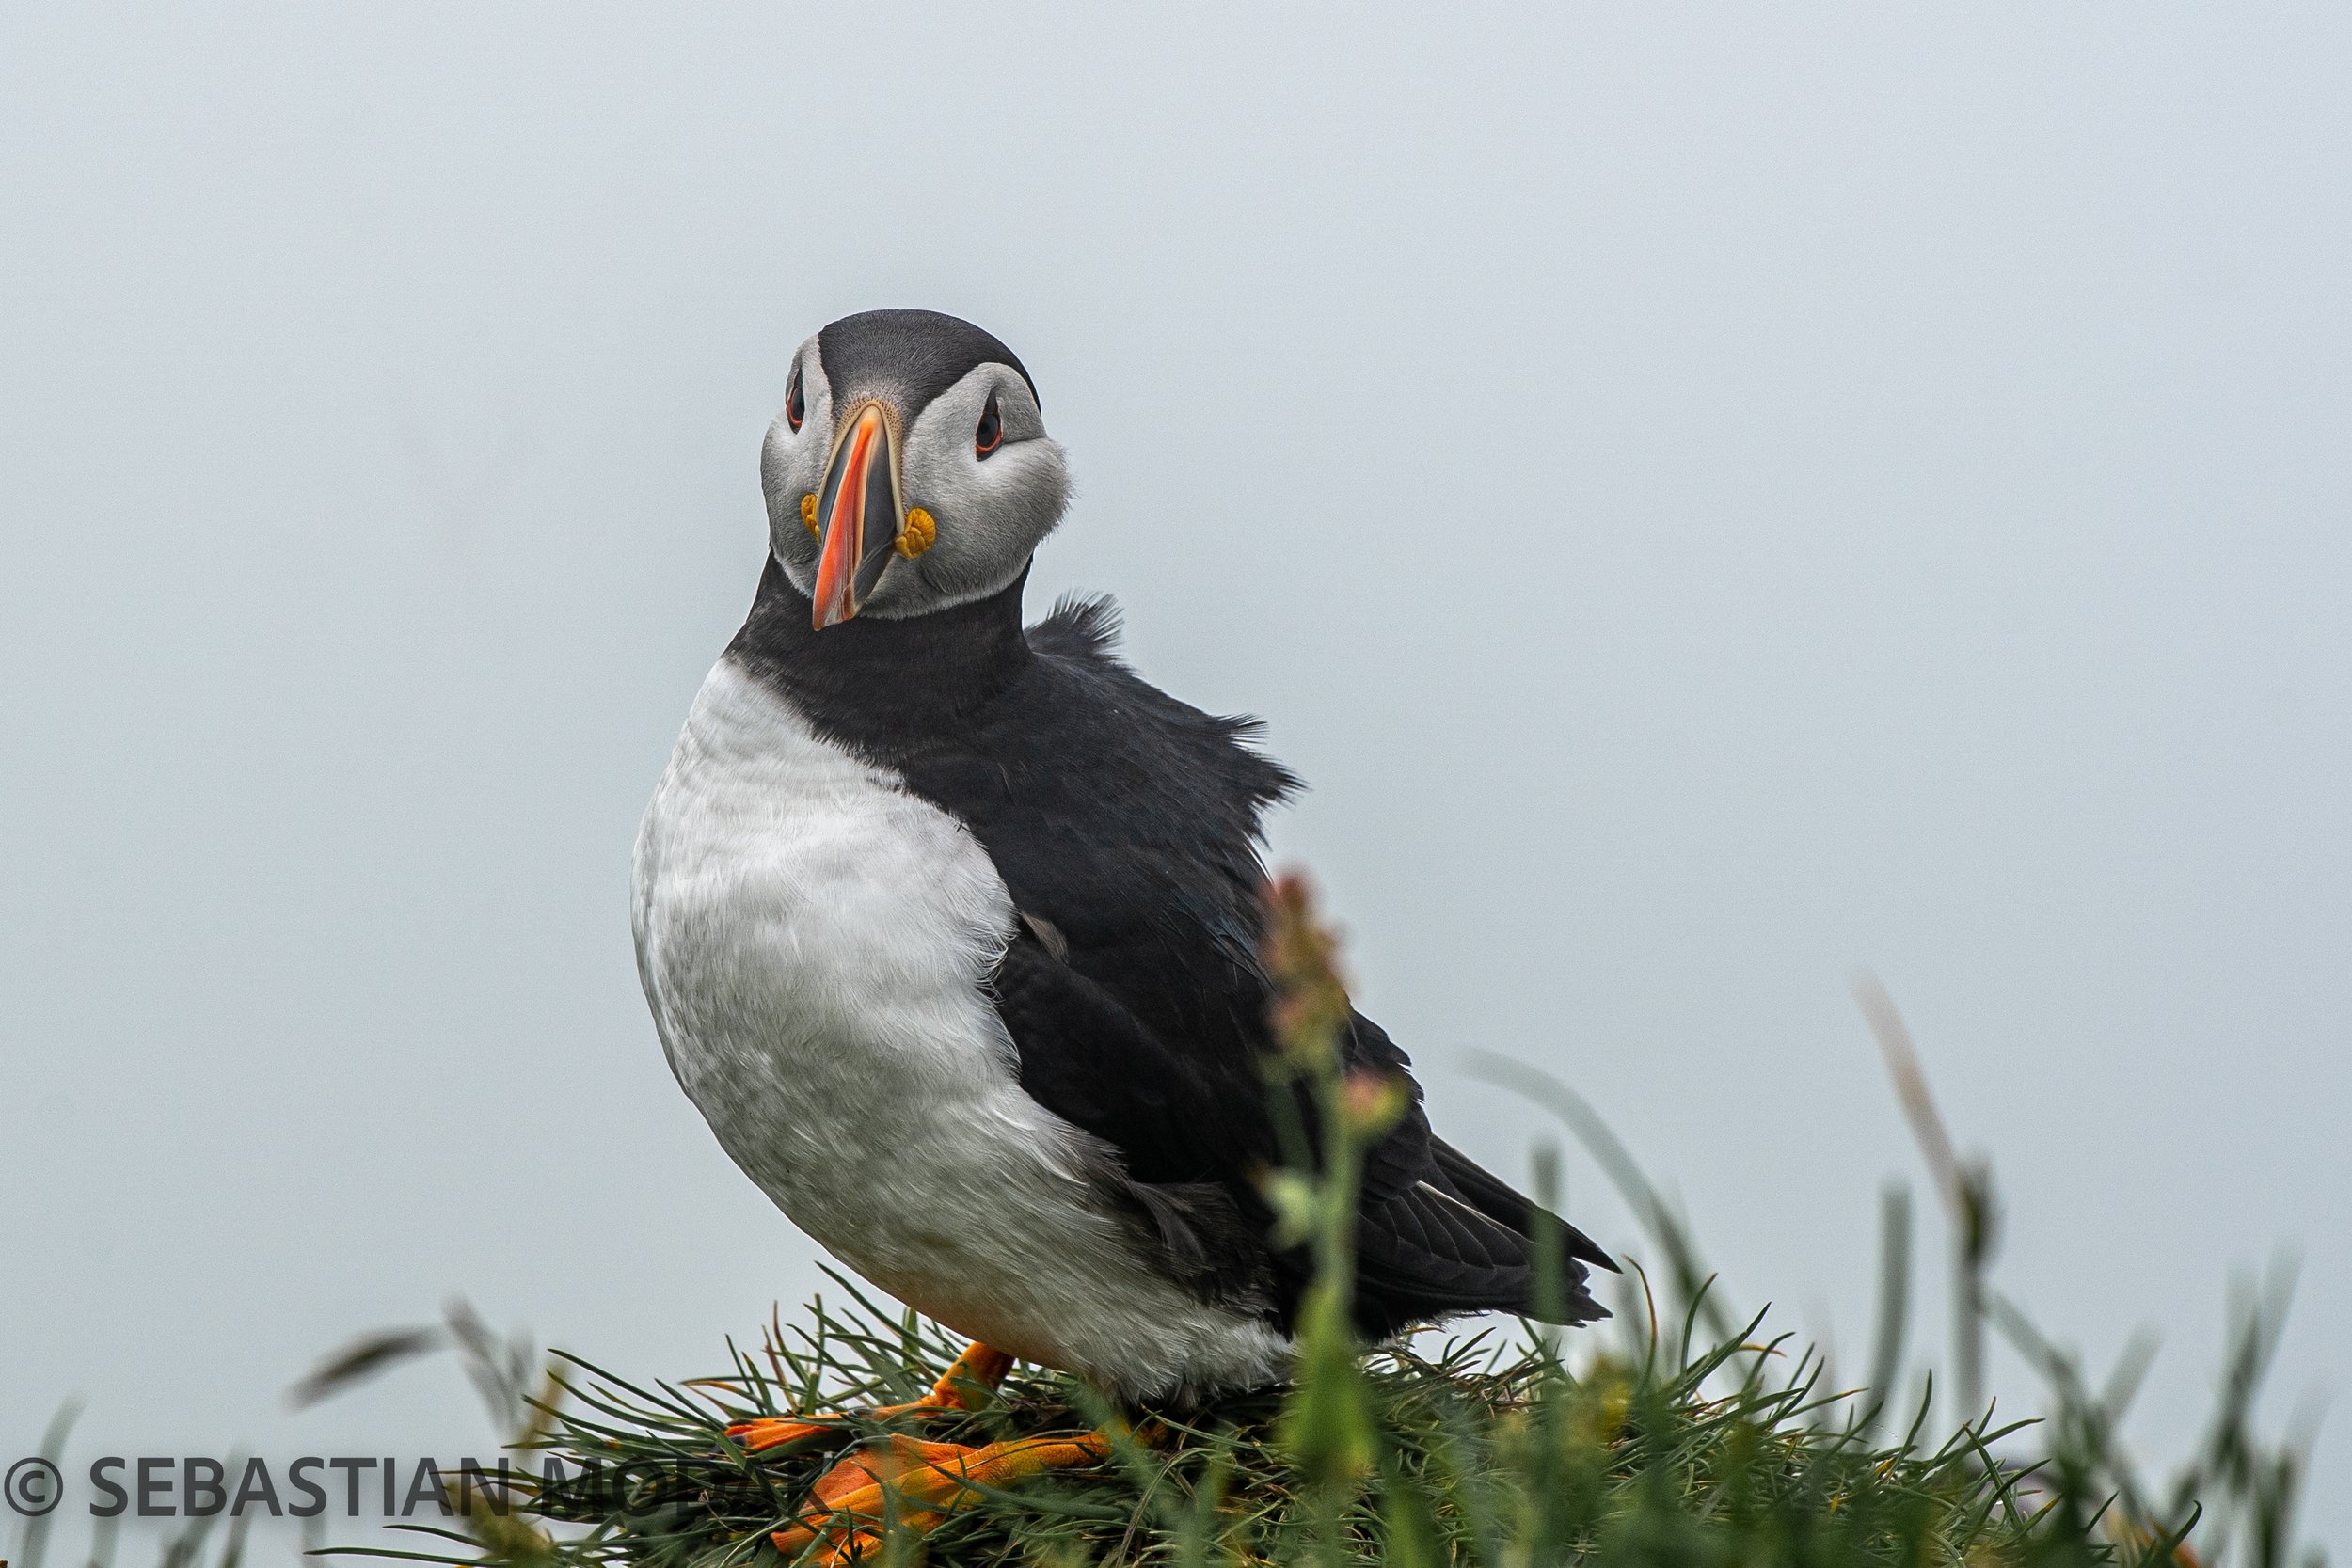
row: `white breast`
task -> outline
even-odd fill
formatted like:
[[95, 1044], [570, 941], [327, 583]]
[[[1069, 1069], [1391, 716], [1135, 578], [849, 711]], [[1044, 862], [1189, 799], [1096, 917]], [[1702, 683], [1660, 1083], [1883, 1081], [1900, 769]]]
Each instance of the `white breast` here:
[[817, 736], [787, 702], [723, 659], [707, 679], [640, 832], [634, 868], [634, 921], [641, 976], [672, 1069], [729, 1154], [795, 1222], [853, 1270], [951, 1327], [1018, 1355], [1088, 1374], [1131, 1395], [1261, 1382], [1279, 1366], [1282, 1341], [1251, 1319], [1200, 1304], [1152, 1268], [1128, 1223], [1103, 1196], [1104, 1146], [1038, 1105], [1018, 1085], [1016, 1051], [981, 989], [1015, 926], [1011, 899], [987, 853], [957, 819], [904, 789], [896, 778]]

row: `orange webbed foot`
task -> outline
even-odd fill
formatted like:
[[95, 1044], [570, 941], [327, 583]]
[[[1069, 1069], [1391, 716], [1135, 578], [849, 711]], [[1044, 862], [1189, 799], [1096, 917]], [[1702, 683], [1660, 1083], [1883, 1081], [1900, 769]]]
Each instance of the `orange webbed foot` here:
[[[879, 1407], [866, 1414], [868, 1421], [978, 1408], [1001, 1383], [1013, 1358], [977, 1341], [963, 1352], [923, 1399], [898, 1405]], [[766, 1418], [728, 1427], [725, 1432], [750, 1451], [763, 1451], [823, 1436], [837, 1436], [854, 1428], [853, 1418], [841, 1414], [810, 1418]]]
[[1080, 1467], [1109, 1457], [1110, 1440], [1100, 1433], [1074, 1436], [1027, 1438], [977, 1446], [929, 1442], [894, 1433], [882, 1444], [844, 1458], [818, 1481], [795, 1523], [770, 1537], [778, 1551], [789, 1559], [817, 1542], [823, 1547], [812, 1560], [829, 1568], [841, 1568], [877, 1554], [887, 1523], [920, 1537], [980, 1497], [980, 1488], [1002, 1488], [1051, 1469]]

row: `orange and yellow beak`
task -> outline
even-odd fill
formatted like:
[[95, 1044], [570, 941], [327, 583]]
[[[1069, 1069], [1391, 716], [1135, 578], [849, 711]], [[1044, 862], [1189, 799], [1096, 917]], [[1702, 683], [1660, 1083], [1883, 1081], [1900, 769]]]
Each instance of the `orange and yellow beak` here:
[[814, 626], [820, 630], [852, 618], [873, 591], [897, 550], [906, 515], [900, 499], [894, 425], [882, 403], [870, 400], [854, 409], [836, 438], [814, 521], [819, 543], [818, 565], [812, 594]]

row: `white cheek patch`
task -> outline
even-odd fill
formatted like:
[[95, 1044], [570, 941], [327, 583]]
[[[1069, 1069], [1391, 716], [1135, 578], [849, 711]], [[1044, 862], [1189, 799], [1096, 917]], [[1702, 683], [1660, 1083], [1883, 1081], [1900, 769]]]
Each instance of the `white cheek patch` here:
[[[866, 605], [868, 613], [902, 619], [996, 594], [1017, 577], [1037, 546], [1059, 521], [1070, 493], [1065, 460], [1059, 445], [1045, 437], [1027, 387], [1010, 368], [993, 363], [977, 366], [927, 406], [906, 433], [901, 461], [907, 502], [930, 512], [937, 530], [932, 546], [913, 562], [895, 563]], [[976, 451], [975, 436], [990, 396], [996, 396], [1007, 431], [1004, 443], [984, 458]]]
[[770, 520], [771, 550], [791, 582], [803, 594], [811, 592], [816, 568], [817, 542], [804, 515], [804, 499], [820, 491], [835, 403], [822, 363], [818, 340], [812, 336], [798, 352], [804, 414], [800, 431], [792, 430], [787, 415], [780, 411], [771, 424], [762, 449], [762, 487]]

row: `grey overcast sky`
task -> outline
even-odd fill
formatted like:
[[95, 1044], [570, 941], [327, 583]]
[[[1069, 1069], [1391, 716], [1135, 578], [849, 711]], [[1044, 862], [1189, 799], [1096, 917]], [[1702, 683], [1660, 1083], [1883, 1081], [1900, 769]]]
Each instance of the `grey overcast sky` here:
[[[0, 1458], [29, 1451], [61, 1401], [87, 1399], [74, 1453], [445, 1452], [485, 1431], [454, 1370], [429, 1364], [299, 1418], [278, 1396], [315, 1356], [362, 1328], [430, 1318], [449, 1295], [634, 1374], [689, 1375], [818, 1280], [813, 1248], [732, 1168], [667, 1075], [636, 988], [625, 907], [628, 842], [695, 685], [747, 606], [764, 542], [755, 455], [798, 340], [854, 309], [928, 305], [983, 323], [1026, 359], [1080, 492], [1031, 589], [1115, 593], [1144, 673], [1204, 707], [1252, 711], [1313, 789], [1274, 830], [1345, 920], [1361, 997], [1418, 1058], [1439, 1123], [1485, 1160], [1520, 1173], [1543, 1118], [1468, 1075], [1473, 1047], [1512, 1053], [1572, 1080], [1686, 1205], [1735, 1297], [1859, 1360], [1868, 1328], [1878, 1192], [1917, 1165], [1847, 982], [1867, 965], [1904, 1006], [1960, 1141], [1991, 1156], [2008, 1206], [1996, 1282], [2103, 1368], [2142, 1325], [2167, 1341], [2132, 1432], [2161, 1461], [2211, 1392], [2230, 1276], [2299, 1252], [2301, 1289], [2268, 1414], [2344, 1386], [2352, 1300], [2352, 13], [2332, 5], [1291, 7], [9, 7], [0, 14]], [[2338, 1403], [2317, 1449], [2320, 1530], [2352, 1548], [2352, 1415]], [[1570, 1208], [1609, 1244], [1635, 1238], [1589, 1162], [1569, 1158]]]

